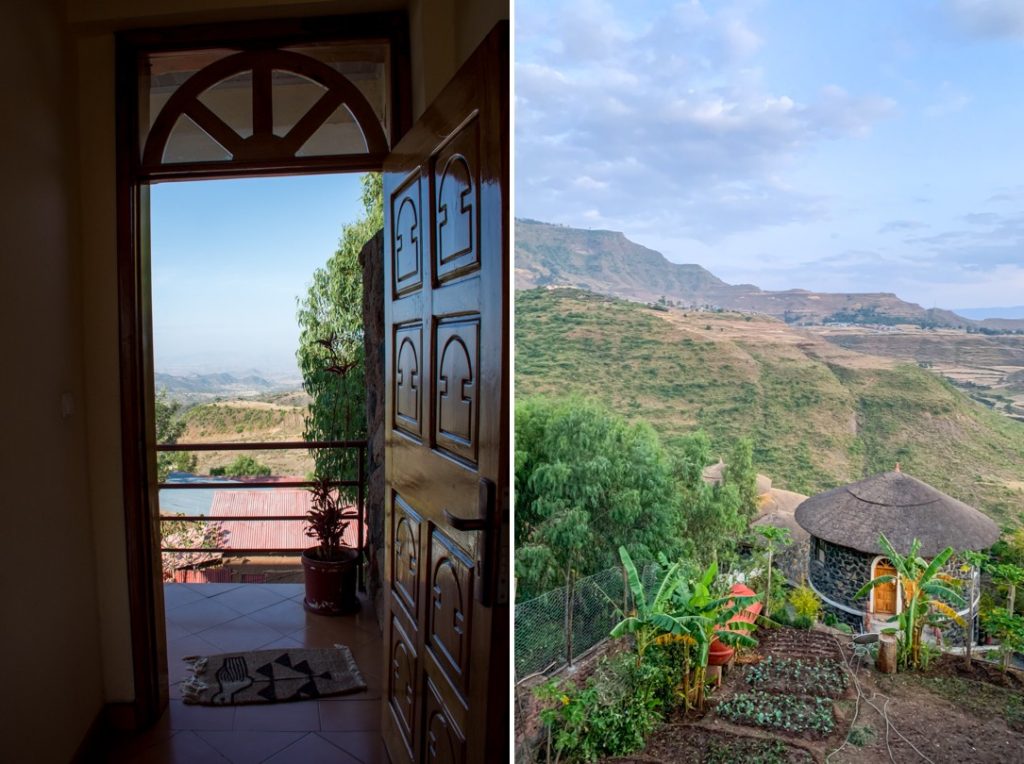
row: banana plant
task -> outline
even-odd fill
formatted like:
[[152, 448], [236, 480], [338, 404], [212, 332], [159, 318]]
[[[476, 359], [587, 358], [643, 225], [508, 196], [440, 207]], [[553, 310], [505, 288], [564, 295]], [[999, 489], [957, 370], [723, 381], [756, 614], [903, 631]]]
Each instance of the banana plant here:
[[634, 636], [638, 664], [643, 661], [646, 651], [662, 637], [667, 635], [682, 636], [687, 635], [693, 626], [688, 619], [676, 616], [673, 612], [673, 597], [683, 581], [683, 564], [678, 562], [669, 566], [659, 585], [654, 597], [649, 601], [634, 563], [625, 547], [619, 546], [619, 553], [634, 603], [634, 610], [619, 622], [611, 631], [611, 637], [618, 638], [630, 634]]
[[897, 582], [903, 592], [903, 607], [901, 612], [888, 621], [897, 623], [902, 634], [897, 658], [902, 668], [919, 668], [921, 664], [921, 637], [930, 609], [939, 612], [962, 626], [964, 622], [949, 603], [961, 606], [965, 600], [951, 587], [959, 585], [959, 580], [940, 571], [954, 553], [952, 547], [947, 547], [929, 562], [920, 556], [920, 541], [915, 538], [907, 555], [899, 555], [884, 534], [880, 534], [879, 543], [897, 572], [897, 576], [888, 575], [878, 576], [867, 583], [854, 595], [855, 599], [863, 598], [876, 586]]
[[[700, 578], [693, 583], [692, 587], [685, 581], [677, 590], [674, 600], [675, 613], [691, 626], [688, 636], [693, 640], [693, 685], [696, 689], [696, 709], [704, 709], [706, 675], [711, 646], [716, 637], [730, 647], [756, 647], [757, 641], [747, 633], [756, 627], [753, 623], [742, 621], [731, 622], [732, 618], [758, 600], [757, 596], [744, 596], [732, 595], [715, 597], [712, 592], [712, 587], [717, 574], [717, 563], [712, 563]], [[689, 680], [687, 676], [684, 691], [688, 709], [690, 705]]]
[[713, 562], [696, 581], [688, 581], [682, 563], [675, 563], [669, 566], [653, 597], [649, 601], [633, 561], [625, 548], [620, 547], [619, 552], [633, 598], [634, 610], [612, 629], [611, 636], [617, 639], [631, 633], [634, 637], [638, 665], [652, 645], [672, 641], [683, 644], [683, 695], [690, 708], [691, 684], [696, 687], [697, 706], [703, 709], [706, 672], [711, 644], [716, 637], [729, 646], [756, 646], [756, 641], [744, 632], [754, 629], [754, 624], [740, 621], [728, 623], [734, 616], [758, 599], [754, 596], [713, 597], [712, 589], [717, 573], [717, 565]]

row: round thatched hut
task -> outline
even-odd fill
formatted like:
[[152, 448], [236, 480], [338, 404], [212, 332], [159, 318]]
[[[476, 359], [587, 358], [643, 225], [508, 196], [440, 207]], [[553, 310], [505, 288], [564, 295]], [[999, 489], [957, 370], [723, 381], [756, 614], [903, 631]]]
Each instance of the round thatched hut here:
[[[900, 471], [894, 470], [808, 498], [796, 509], [795, 520], [810, 536], [808, 570], [808, 583], [821, 597], [827, 610], [856, 630], [878, 628], [902, 608], [901, 588], [895, 584], [875, 588], [867, 598], [855, 599], [854, 594], [867, 582], [877, 576], [896, 573], [879, 544], [879, 534], [884, 534], [899, 554], [907, 554], [915, 537], [921, 544], [921, 556], [930, 559], [948, 546], [958, 551], [985, 549], [992, 545], [1001, 534], [997, 525], [981, 512]], [[962, 643], [962, 634], [956, 629], [947, 632], [948, 638]], [[958, 567], [951, 566], [946, 572], [963, 577], [975, 574], [961, 574]]]

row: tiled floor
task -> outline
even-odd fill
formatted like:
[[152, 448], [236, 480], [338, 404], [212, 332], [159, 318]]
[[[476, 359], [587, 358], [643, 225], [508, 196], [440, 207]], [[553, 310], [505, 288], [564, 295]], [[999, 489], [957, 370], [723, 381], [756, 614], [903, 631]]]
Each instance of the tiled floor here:
[[[359, 614], [332, 618], [307, 614], [302, 607], [302, 584], [165, 584], [165, 600], [171, 706], [155, 727], [129, 740], [119, 741], [109, 755], [109, 762], [216, 764], [290, 763], [375, 764], [388, 762], [380, 737], [381, 661], [381, 638], [370, 602], [364, 599]], [[188, 676], [182, 658], [189, 655], [206, 655], [237, 649], [257, 649], [281, 647], [331, 647], [337, 643], [348, 645], [368, 686], [368, 691], [324, 700], [226, 707], [183, 705], [179, 685]]]

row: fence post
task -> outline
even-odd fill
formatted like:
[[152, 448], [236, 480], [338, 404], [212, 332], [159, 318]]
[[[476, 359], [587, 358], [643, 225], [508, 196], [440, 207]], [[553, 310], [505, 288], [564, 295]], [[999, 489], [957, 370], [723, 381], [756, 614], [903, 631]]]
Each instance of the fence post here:
[[573, 618], [574, 596], [574, 576], [571, 570], [569, 570], [566, 577], [565, 598], [565, 629], [566, 651], [566, 662], [570, 667], [573, 663]]

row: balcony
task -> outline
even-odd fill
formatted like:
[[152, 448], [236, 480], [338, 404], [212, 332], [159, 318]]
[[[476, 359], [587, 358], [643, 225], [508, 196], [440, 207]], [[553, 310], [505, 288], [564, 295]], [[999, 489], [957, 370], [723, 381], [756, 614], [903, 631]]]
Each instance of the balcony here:
[[[355, 615], [331, 618], [306, 613], [302, 606], [303, 584], [168, 584], [164, 585], [170, 692], [169, 709], [155, 726], [144, 733], [111, 745], [110, 762], [190, 762], [265, 762], [276, 764], [295, 762], [384, 763], [388, 761], [379, 735], [383, 678], [382, 639], [370, 599], [360, 594], [361, 610]], [[186, 705], [181, 701], [180, 684], [188, 675], [182, 657], [218, 653], [238, 649], [250, 650], [295, 647], [331, 647], [338, 642], [349, 647], [368, 686], [365, 692], [319, 700], [223, 707]]]
[[[383, 676], [382, 639], [371, 600], [361, 592], [359, 613], [335, 618], [306, 613], [303, 607], [304, 588], [297, 556], [313, 542], [303, 535], [305, 511], [308, 507], [307, 481], [256, 478], [239, 481], [219, 481], [193, 478], [159, 484], [162, 502], [166, 492], [196, 498], [188, 515], [161, 516], [161, 522], [205, 523], [222, 531], [216, 548], [200, 550], [212, 559], [189, 568], [174, 569], [164, 590], [170, 708], [154, 727], [134, 737], [111, 742], [108, 760], [115, 762], [359, 762], [369, 764], [388, 761], [379, 735]], [[187, 656], [208, 655], [232, 651], [296, 647], [329, 648], [337, 643], [349, 647], [368, 686], [365, 692], [319, 700], [221, 707], [186, 705], [181, 699], [181, 683], [190, 675], [182, 659]], [[257, 450], [322, 447], [355, 449], [358, 453], [356, 479], [334, 483], [354, 489], [355, 502], [346, 513], [351, 524], [342, 543], [365, 551], [364, 463], [365, 441], [319, 443], [228, 443], [157, 446], [162, 451], [218, 450]], [[162, 545], [165, 558], [195, 554], [199, 549]], [[295, 583], [267, 583], [263, 581], [291, 581]]]

